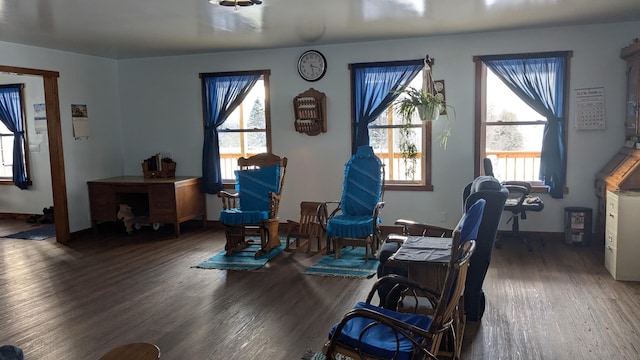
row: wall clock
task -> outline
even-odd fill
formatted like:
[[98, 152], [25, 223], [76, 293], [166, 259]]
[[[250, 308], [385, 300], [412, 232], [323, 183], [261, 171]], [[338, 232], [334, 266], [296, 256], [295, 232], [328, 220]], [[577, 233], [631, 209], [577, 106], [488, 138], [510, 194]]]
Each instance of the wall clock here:
[[316, 50], [308, 50], [301, 55], [298, 61], [297, 67], [299, 75], [305, 80], [313, 82], [319, 80], [324, 76], [326, 72], [327, 66], [326, 60], [322, 53]]

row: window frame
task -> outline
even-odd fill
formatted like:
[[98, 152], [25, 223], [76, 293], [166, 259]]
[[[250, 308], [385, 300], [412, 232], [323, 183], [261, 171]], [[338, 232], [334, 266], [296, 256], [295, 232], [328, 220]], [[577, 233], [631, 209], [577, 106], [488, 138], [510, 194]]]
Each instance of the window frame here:
[[[5, 86], [11, 86], [20, 85], [19, 94], [21, 105], [21, 110], [23, 130], [24, 134], [23, 139], [23, 159], [25, 163], [25, 173], [28, 186], [32, 186], [32, 181], [30, 167], [30, 161], [28, 149], [29, 149], [28, 142], [28, 131], [26, 111], [26, 105], [24, 96], [24, 92], [25, 84], [20, 82], [19, 84], [0, 84], [0, 87]], [[6, 177], [0, 176], [0, 185], [14, 185], [13, 180], [13, 176]], [[13, 139], [16, 136], [12, 134], [5, 134], [1, 136], [11, 136]]]
[[[385, 179], [384, 190], [409, 191], [433, 191], [432, 178], [432, 125], [430, 121], [420, 123], [412, 127], [420, 127], [422, 130], [422, 155], [419, 160], [421, 162], [421, 182], [413, 182], [402, 180], [393, 180]], [[360, 66], [383, 67], [387, 64], [396, 66], [404, 62], [409, 63], [416, 60], [400, 60], [398, 61], [391, 61], [375, 62], [360, 64], [349, 64], [349, 69], [351, 73], [350, 77], [353, 78], [353, 66]], [[351, 120], [352, 142], [355, 123], [355, 92], [353, 88], [353, 83], [351, 83]], [[367, 124], [367, 131], [373, 128], [384, 128], [391, 129], [400, 128], [402, 125], [373, 125]], [[393, 115], [393, 102], [387, 109], [386, 113]], [[385, 177], [389, 177], [389, 171], [385, 170]], [[393, 159], [388, 160], [393, 162]]]
[[[487, 75], [488, 69], [478, 56], [474, 56], [473, 60], [475, 64], [475, 108], [474, 131], [474, 178], [484, 173], [482, 169], [483, 160], [486, 156], [486, 138], [487, 82]], [[528, 181], [531, 185], [531, 193], [549, 193], [548, 187], [540, 180], [533, 181]], [[546, 53], [519, 53], [517, 54], [509, 54], [491, 55], [495, 57], [513, 58], [515, 56], [522, 58], [537, 58]], [[569, 97], [569, 87], [567, 87], [563, 96], [565, 97], [564, 108], [564, 113], [568, 115]], [[563, 125], [563, 131], [564, 143], [568, 144], [567, 138], [568, 132], [568, 118]], [[516, 125], [529, 125], [540, 124], [540, 122], [534, 121], [519, 121]], [[570, 77], [570, 63], [567, 61], [567, 77]], [[569, 192], [565, 182], [563, 191], [566, 195]], [[514, 125], [515, 122], [503, 122], [502, 125]], [[567, 59], [571, 58], [572, 52], [568, 51]], [[545, 118], [544, 123], [547, 122]]]

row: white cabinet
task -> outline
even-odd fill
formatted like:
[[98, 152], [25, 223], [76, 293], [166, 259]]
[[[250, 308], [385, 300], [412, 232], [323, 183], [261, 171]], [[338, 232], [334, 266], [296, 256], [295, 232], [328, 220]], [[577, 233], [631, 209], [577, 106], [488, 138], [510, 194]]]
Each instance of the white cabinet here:
[[607, 191], [605, 246], [605, 266], [614, 279], [628, 281], [640, 281], [640, 192], [624, 191]]

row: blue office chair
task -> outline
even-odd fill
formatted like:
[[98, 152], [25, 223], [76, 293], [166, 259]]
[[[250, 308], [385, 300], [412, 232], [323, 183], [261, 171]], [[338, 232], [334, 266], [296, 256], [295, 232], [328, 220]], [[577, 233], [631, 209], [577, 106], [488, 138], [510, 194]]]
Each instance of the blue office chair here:
[[[456, 332], [461, 331], [458, 308], [463, 291], [470, 259], [475, 249], [475, 243], [486, 200], [479, 199], [463, 217], [460, 230], [456, 230], [452, 239], [452, 250], [446, 277], [441, 291], [426, 288], [411, 279], [398, 275], [388, 275], [376, 281], [365, 302], [358, 302], [329, 333], [329, 340], [322, 351], [330, 360], [338, 353], [356, 359], [394, 359], [405, 360], [431, 358], [436, 360], [444, 333], [450, 333], [454, 344], [454, 358], [458, 358], [461, 348]], [[427, 298], [434, 310], [432, 315], [401, 312], [370, 304], [374, 294], [378, 292], [378, 286], [385, 286], [394, 289], [402, 289], [402, 298], [412, 297], [417, 305], [419, 298]]]
[[349, 246], [365, 246], [365, 260], [378, 249], [380, 241], [380, 224], [379, 213], [384, 205], [383, 199], [384, 193], [384, 167], [381, 161], [374, 153], [371, 146], [360, 146], [346, 165], [342, 196], [340, 202], [334, 201], [327, 202], [326, 204], [339, 204], [328, 217], [326, 230], [327, 238], [327, 253], [330, 253], [332, 244], [335, 258], [339, 259], [342, 247]]
[[226, 243], [225, 248], [227, 256], [240, 251], [252, 242], [246, 238], [252, 236], [260, 237], [261, 247], [254, 256], [258, 258], [273, 248], [281, 245], [278, 234], [279, 218], [277, 217], [283, 188], [287, 162], [287, 158], [268, 153], [261, 153], [248, 158], [242, 157], [238, 159], [238, 168], [235, 172], [236, 180], [236, 193], [221, 191], [217, 195], [222, 199], [223, 207], [220, 216], [220, 220], [225, 226]]

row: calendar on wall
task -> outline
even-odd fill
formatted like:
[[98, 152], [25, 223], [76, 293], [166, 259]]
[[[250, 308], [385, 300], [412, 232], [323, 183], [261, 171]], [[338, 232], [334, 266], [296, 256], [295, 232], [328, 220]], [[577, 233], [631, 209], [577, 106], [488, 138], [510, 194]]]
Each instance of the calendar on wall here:
[[576, 89], [575, 94], [576, 98], [575, 127], [578, 130], [599, 130], [606, 129], [605, 116], [604, 90], [603, 86], [598, 88], [592, 88]]

